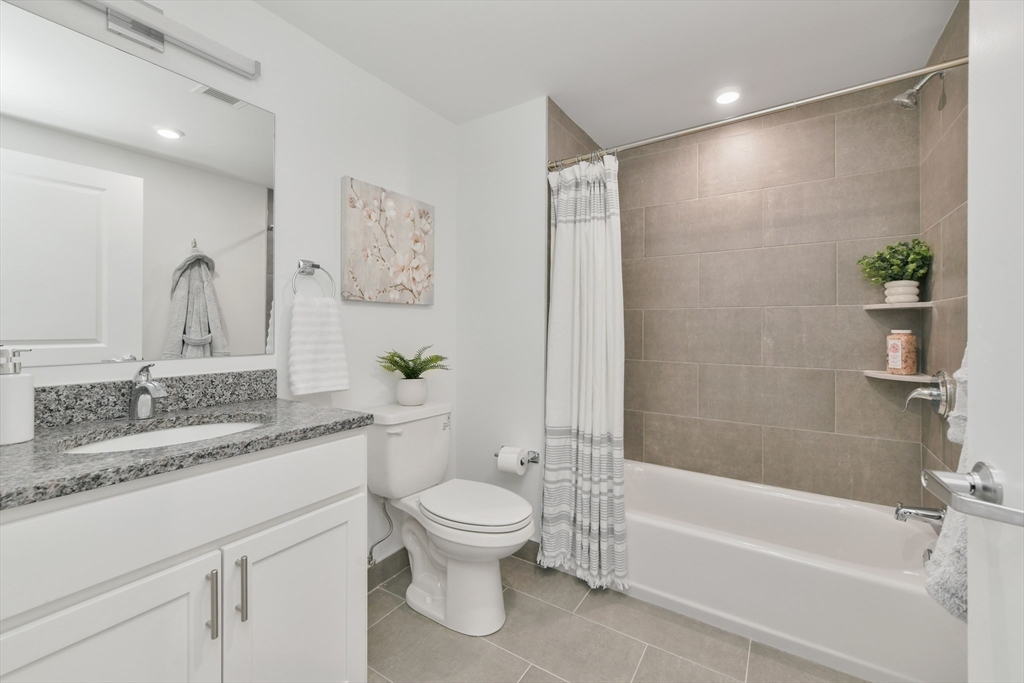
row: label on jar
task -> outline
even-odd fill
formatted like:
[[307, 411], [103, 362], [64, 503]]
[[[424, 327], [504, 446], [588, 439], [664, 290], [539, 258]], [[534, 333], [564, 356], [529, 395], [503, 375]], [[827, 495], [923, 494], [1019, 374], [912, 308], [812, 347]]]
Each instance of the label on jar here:
[[888, 368], [898, 369], [902, 369], [903, 363], [902, 357], [903, 355], [903, 343], [901, 339], [889, 339], [887, 345], [888, 360], [887, 362]]

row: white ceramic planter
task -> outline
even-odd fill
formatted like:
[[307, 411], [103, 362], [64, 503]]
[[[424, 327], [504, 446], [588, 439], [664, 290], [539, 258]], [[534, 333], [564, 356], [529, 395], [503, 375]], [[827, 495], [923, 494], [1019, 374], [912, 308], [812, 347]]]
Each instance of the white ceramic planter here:
[[423, 378], [418, 379], [402, 379], [398, 381], [396, 396], [399, 404], [406, 406], [417, 406], [422, 405], [426, 402], [427, 394], [427, 380]]
[[919, 283], [916, 281], [893, 281], [884, 284], [885, 292], [885, 303], [889, 304], [902, 303], [915, 303], [919, 301]]

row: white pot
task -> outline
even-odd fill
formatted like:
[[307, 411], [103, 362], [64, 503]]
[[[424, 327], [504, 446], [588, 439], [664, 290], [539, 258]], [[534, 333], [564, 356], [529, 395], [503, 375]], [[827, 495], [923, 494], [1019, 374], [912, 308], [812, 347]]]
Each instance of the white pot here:
[[884, 284], [885, 292], [885, 303], [914, 303], [919, 301], [919, 292], [920, 290], [918, 281], [892, 281]]
[[402, 379], [398, 381], [396, 395], [399, 404], [406, 406], [417, 406], [422, 405], [426, 402], [427, 394], [427, 380], [423, 378], [418, 379]]

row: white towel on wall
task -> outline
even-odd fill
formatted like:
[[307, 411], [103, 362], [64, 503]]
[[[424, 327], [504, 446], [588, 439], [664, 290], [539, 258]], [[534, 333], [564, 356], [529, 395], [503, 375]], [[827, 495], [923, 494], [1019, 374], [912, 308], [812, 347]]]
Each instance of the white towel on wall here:
[[[932, 558], [925, 563], [927, 592], [952, 615], [967, 622], [968, 607], [967, 578], [967, 517], [953, 509], [948, 509]], [[961, 368], [953, 374], [957, 387], [956, 403], [948, 418], [949, 427], [947, 435], [950, 441], [963, 445], [957, 471], [963, 473], [968, 471], [972, 461], [968, 454], [966, 435], [968, 416], [968, 383], [967, 354], [966, 349]]]
[[347, 390], [349, 386], [349, 375], [343, 335], [340, 304], [331, 297], [313, 297], [299, 293], [295, 297], [292, 313], [289, 350], [289, 379], [291, 392], [296, 395], [323, 392]]

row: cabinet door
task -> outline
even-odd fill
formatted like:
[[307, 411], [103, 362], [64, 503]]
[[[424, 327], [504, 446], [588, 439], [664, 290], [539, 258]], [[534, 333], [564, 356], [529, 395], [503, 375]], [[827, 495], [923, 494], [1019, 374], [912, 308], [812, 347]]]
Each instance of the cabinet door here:
[[221, 555], [215, 551], [12, 630], [0, 636], [0, 681], [40, 681], [54, 682], [71, 681], [123, 682], [182, 681], [213, 682], [221, 680], [221, 639], [214, 640], [208, 623], [211, 619], [211, 579], [220, 580], [211, 571], [220, 569]]
[[[229, 681], [362, 681], [366, 674], [366, 495], [360, 494], [274, 527], [222, 548], [225, 577], [224, 680]], [[247, 615], [243, 622], [243, 573], [247, 591]]]

